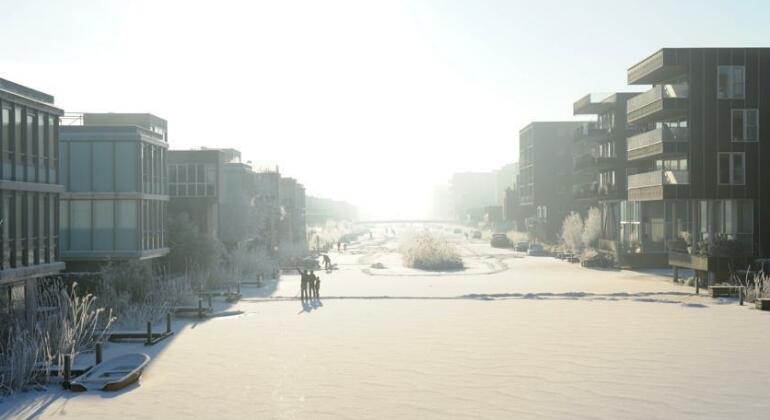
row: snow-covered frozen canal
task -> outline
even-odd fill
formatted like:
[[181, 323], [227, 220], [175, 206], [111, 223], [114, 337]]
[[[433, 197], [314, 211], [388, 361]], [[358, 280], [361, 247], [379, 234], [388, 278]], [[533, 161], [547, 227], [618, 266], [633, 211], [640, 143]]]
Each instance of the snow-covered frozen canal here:
[[[266, 295], [245, 289], [246, 298], [235, 306], [245, 314], [187, 325], [156, 353], [140, 384], [117, 394], [90, 392], [79, 394], [60, 392], [28, 393], [1, 403], [0, 410], [7, 416], [86, 419], [121, 418], [303, 418], [462, 418], [711, 419], [764, 418], [770, 407], [770, 373], [765, 364], [770, 345], [770, 315], [735, 303], [694, 295], [694, 289], [672, 284], [667, 278], [649, 273], [586, 269], [550, 258], [516, 257], [509, 251], [494, 250], [481, 241], [461, 244], [469, 269], [465, 272], [437, 276], [400, 268], [394, 242], [376, 238], [332, 257], [340, 268], [332, 274], [322, 274], [321, 305], [305, 306], [292, 298], [298, 294], [298, 277], [288, 275]], [[385, 269], [369, 268], [375, 261], [385, 264]]]

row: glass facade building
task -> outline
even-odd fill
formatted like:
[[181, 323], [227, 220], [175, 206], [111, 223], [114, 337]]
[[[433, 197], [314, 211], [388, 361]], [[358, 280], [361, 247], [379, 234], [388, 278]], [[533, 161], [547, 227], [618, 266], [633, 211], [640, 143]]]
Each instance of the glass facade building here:
[[220, 213], [223, 202], [222, 188], [225, 153], [217, 149], [205, 149], [203, 150], [173, 150], [168, 153], [168, 183], [170, 200], [169, 209], [171, 215], [179, 215], [185, 213], [203, 234], [219, 239], [219, 221]]
[[[70, 265], [83, 268], [80, 264], [115, 259], [148, 259], [163, 256], [169, 252], [166, 242], [165, 223], [168, 203], [167, 152], [165, 121], [153, 116], [146, 118], [157, 123], [158, 127], [130, 125], [145, 120], [134, 118], [121, 119], [118, 114], [84, 114], [83, 125], [62, 126], [60, 130], [61, 142], [60, 174], [66, 191], [62, 197], [60, 208], [60, 244], [62, 259]], [[144, 114], [126, 114], [133, 117]], [[110, 118], [98, 118], [105, 115]]]
[[39, 279], [59, 273], [65, 266], [58, 258], [58, 220], [56, 216], [62, 187], [59, 182], [57, 167], [59, 155], [58, 121], [63, 112], [53, 106], [54, 97], [0, 78], [0, 313], [21, 312], [31, 315]]

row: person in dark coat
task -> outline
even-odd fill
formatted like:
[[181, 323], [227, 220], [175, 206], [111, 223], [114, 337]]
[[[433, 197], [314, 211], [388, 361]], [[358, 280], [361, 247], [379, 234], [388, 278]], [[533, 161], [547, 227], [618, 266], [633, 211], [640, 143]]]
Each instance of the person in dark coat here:
[[301, 300], [304, 301], [309, 298], [309, 290], [308, 285], [309, 281], [309, 276], [306, 270], [304, 271], [303, 271], [298, 268], [297, 269], [301, 277], [301, 290], [300, 294], [301, 296]]
[[307, 276], [308, 281], [307, 279], [308, 294], [309, 298], [314, 299], [315, 297], [315, 284], [317, 277], [312, 270], [311, 270]]

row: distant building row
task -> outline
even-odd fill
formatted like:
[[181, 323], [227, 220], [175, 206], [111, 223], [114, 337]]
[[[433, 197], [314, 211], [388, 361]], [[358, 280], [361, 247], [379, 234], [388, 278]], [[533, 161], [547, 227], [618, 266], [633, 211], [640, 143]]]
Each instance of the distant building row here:
[[[658, 266], [671, 265], [703, 270], [770, 255], [770, 182], [770, 174], [761, 162], [770, 159], [770, 129], [770, 108], [766, 103], [770, 96], [770, 48], [664, 48], [630, 67], [627, 76], [629, 85], [650, 85], [646, 92], [622, 92], [602, 95], [588, 94], [573, 104], [574, 115], [595, 115], [593, 122], [533, 122], [519, 131], [519, 164], [515, 187], [518, 194], [509, 201], [518, 207], [505, 214], [521, 228], [537, 231], [545, 240], [556, 241], [564, 218], [571, 211], [586, 213], [591, 206], [602, 209], [602, 237], [598, 244], [602, 251], [612, 254], [620, 266]], [[462, 190], [485, 194], [486, 203], [495, 203], [487, 190], [495, 183], [491, 179], [467, 180]]]
[[305, 189], [297, 180], [281, 177], [277, 171], [258, 172], [240, 161], [240, 152], [230, 149], [210, 149], [169, 151], [167, 122], [151, 114], [84, 114], [70, 117], [54, 106], [53, 96], [1, 79], [0, 80], [0, 280], [0, 311], [18, 311], [31, 306], [40, 280], [65, 270], [72, 272], [97, 270], [104, 262], [130, 259], [155, 260], [168, 254], [167, 222], [171, 216], [184, 212], [205, 233], [222, 241], [227, 247], [258, 246], [273, 254], [300, 254], [307, 250], [305, 219]]

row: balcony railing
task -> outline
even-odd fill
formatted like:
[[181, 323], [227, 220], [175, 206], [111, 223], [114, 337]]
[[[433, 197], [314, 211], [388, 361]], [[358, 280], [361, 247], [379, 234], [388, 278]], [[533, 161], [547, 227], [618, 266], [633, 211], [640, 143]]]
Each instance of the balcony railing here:
[[688, 98], [689, 90], [687, 83], [682, 83], [680, 84], [665, 84], [657, 85], [648, 91], [631, 98], [627, 102], [627, 113], [630, 114], [646, 106], [666, 98]]
[[689, 185], [689, 171], [673, 170], [657, 170], [628, 176], [628, 189], [668, 185]]
[[577, 128], [575, 135], [575, 140], [579, 141], [587, 139], [594, 139], [604, 135], [608, 133], [607, 129], [598, 128], [592, 125], [588, 126], [582, 126]]
[[598, 156], [592, 153], [588, 153], [583, 155], [578, 156], [573, 159], [573, 170], [581, 170], [589, 168], [593, 168], [602, 167], [616, 161], [616, 157], [608, 157]]
[[572, 190], [574, 198], [594, 198], [614, 195], [620, 191], [616, 185], [603, 185], [598, 182], [593, 182], [591, 183], [574, 185]]
[[687, 128], [673, 127], [664, 126], [664, 127], [654, 129], [628, 138], [627, 143], [627, 151], [631, 151], [664, 142], [681, 142], [688, 141], [689, 136], [689, 132]]

